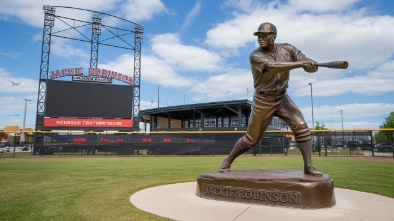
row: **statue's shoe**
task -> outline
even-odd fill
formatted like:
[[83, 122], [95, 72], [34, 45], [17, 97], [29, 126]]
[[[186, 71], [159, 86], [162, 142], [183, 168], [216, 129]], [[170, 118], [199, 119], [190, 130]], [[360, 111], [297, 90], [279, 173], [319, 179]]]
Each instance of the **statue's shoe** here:
[[221, 173], [229, 172], [230, 171], [231, 163], [230, 164], [227, 160], [227, 158], [225, 159], [224, 160], [221, 165], [219, 171]]
[[304, 173], [309, 175], [316, 176], [322, 176], [324, 175], [311, 165], [305, 165], [304, 169]]

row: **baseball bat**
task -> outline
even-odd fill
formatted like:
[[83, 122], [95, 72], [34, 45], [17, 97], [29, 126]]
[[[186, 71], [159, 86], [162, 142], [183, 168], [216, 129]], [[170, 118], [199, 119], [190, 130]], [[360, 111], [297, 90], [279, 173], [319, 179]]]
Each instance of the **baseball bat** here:
[[348, 66], [348, 62], [346, 61], [331, 61], [333, 62], [319, 63], [314, 64], [317, 66], [329, 68], [338, 69], [346, 69]]

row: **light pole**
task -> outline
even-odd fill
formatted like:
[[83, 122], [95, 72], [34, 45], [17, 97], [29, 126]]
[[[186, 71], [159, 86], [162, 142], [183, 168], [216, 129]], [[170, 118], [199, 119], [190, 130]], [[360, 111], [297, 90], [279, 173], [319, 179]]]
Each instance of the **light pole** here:
[[314, 129], [314, 117], [313, 104], [313, 100], [312, 87], [312, 83], [309, 83], [311, 90], [311, 100], [312, 114], [312, 129]]
[[206, 92], [205, 95], [205, 101], [206, 103], [207, 94]]
[[333, 129], [333, 124], [332, 111], [332, 96], [330, 96], [330, 100], [331, 112], [331, 129]]
[[22, 128], [24, 131], [25, 127], [26, 116], [27, 104], [28, 100], [29, 102], [32, 100], [24, 99], [25, 101], [25, 107], [24, 111], [23, 126]]
[[[345, 145], [344, 137], [344, 133], [343, 129], [344, 131], [343, 122], [343, 110], [339, 110], [339, 111], [341, 114], [342, 128], [342, 145]], [[350, 150], [350, 156], [351, 154], [351, 148], [349, 148]]]
[[158, 93], [157, 97], [158, 95], [157, 101], [158, 99], [157, 110], [157, 116], [155, 118], [155, 129], [156, 129], [160, 128], [158, 127], [159, 119], [158, 121], [160, 110], [160, 88], [158, 84]]
[[157, 94], [158, 98], [158, 110], [159, 112], [159, 108], [160, 106], [159, 107], [160, 99], [160, 88], [158, 84], [158, 96]]
[[[24, 99], [25, 101], [25, 106], [24, 113], [23, 124], [22, 128], [23, 134], [22, 132], [23, 136], [23, 143], [25, 143], [25, 131], [24, 133], [25, 128], [26, 116], [27, 105], [27, 101], [31, 101], [32, 100]], [[20, 144], [22, 144], [22, 138], [20, 141]]]
[[[311, 100], [312, 116], [312, 131], [315, 127], [314, 126], [314, 118], [313, 103], [313, 98], [312, 87], [312, 83], [309, 83], [311, 90]], [[314, 136], [312, 134], [312, 147], [314, 151], [315, 149]], [[319, 149], [319, 157], [320, 155], [320, 147]]]
[[343, 121], [343, 110], [339, 110], [339, 111], [341, 114], [342, 128], [342, 130], [344, 130]]

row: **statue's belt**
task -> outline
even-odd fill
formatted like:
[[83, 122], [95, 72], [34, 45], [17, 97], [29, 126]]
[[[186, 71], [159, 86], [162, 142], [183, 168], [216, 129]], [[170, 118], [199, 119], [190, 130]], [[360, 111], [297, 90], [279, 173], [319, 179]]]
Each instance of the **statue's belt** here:
[[260, 91], [259, 94], [262, 95], [277, 96], [285, 94], [287, 91], [288, 90], [284, 90], [280, 91]]

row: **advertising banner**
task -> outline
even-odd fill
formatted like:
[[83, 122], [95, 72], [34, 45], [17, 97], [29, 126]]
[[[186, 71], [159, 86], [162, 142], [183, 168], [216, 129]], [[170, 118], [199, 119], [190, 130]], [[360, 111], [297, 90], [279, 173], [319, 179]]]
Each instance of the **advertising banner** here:
[[47, 127], [89, 127], [96, 128], [100, 127], [105, 128], [111, 127], [118, 128], [129, 128], [133, 126], [133, 120], [131, 119], [95, 119], [73, 118], [45, 118], [44, 121], [44, 126]]

